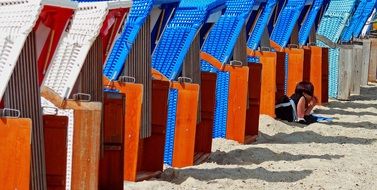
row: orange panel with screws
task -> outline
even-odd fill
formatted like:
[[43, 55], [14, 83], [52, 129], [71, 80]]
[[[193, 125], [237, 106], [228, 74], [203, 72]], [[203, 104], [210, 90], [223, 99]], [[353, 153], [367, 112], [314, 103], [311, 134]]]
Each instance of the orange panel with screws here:
[[319, 104], [324, 104], [328, 102], [328, 48], [324, 48], [316, 46], [309, 46], [303, 48], [308, 49], [311, 51], [310, 72], [310, 81], [314, 86], [314, 96], [316, 96]]
[[247, 53], [251, 56], [258, 56], [263, 67], [261, 77], [261, 84], [260, 107], [260, 113], [268, 115], [275, 118], [275, 105], [278, 98], [284, 95], [284, 80], [285, 76], [284, 67], [285, 53], [280, 52], [262, 51], [250, 51]]
[[194, 156], [195, 140], [197, 120], [197, 114], [199, 98], [199, 86], [200, 85], [196, 84], [177, 82], [173, 82], [171, 87], [178, 90], [176, 121], [174, 140], [173, 162], [172, 165], [174, 167], [183, 167], [190, 166], [194, 164]]
[[31, 147], [31, 119], [0, 118], [0, 181], [2, 189], [14, 189], [25, 190], [29, 189], [30, 179], [30, 169]]

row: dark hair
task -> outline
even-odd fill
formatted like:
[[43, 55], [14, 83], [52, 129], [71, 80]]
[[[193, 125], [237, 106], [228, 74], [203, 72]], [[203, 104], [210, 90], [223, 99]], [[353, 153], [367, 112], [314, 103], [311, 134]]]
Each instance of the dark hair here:
[[298, 94], [303, 94], [304, 92], [309, 95], [312, 96], [313, 96], [314, 92], [314, 87], [312, 83], [307, 81], [303, 81], [299, 83], [296, 86], [295, 93]]

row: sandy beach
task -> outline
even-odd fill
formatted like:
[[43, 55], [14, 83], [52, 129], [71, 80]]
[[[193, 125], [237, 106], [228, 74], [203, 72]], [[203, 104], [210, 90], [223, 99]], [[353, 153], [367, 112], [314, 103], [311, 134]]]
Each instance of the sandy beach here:
[[362, 88], [361, 95], [352, 97], [352, 101], [339, 101], [331, 100], [327, 106], [318, 106], [314, 112], [325, 116], [333, 117], [334, 121], [330, 123], [317, 123], [307, 126], [278, 121], [264, 115], [260, 116], [260, 135], [256, 143], [249, 145], [241, 145], [233, 141], [221, 139], [215, 139], [213, 145], [213, 153], [208, 162], [196, 166], [179, 169], [167, 168], [160, 178], [142, 182], [125, 184], [125, 189], [204, 189], [208, 190], [213, 189], [364, 189], [377, 189], [377, 84], [371, 84], [370, 86]]

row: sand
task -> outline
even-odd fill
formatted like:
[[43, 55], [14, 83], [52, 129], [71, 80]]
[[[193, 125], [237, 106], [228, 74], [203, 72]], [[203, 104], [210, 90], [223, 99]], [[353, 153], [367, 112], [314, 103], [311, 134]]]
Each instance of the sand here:
[[315, 109], [315, 113], [336, 118], [332, 123], [317, 123], [307, 126], [277, 121], [267, 116], [262, 115], [260, 119], [260, 136], [255, 144], [243, 145], [233, 141], [221, 139], [215, 139], [213, 145], [213, 154], [208, 162], [196, 166], [179, 169], [167, 168], [160, 178], [136, 183], [129, 183], [125, 185], [126, 189], [211, 189], [364, 189], [377, 189], [377, 84], [372, 84], [368, 87], [362, 88], [361, 95], [352, 97], [352, 101], [332, 101], [326, 106], [320, 106]]

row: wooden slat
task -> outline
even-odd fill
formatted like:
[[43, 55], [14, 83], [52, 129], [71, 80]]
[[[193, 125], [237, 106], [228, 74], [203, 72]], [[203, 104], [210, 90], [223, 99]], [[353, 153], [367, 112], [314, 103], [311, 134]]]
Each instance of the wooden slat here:
[[38, 86], [37, 64], [35, 38], [35, 33], [31, 32], [26, 40], [26, 41], [19, 57], [4, 95], [4, 107], [20, 110], [21, 117], [26, 118], [32, 118], [32, 153], [31, 176], [31, 189], [37, 190], [46, 188], [45, 164], [44, 157], [44, 149], [43, 134], [42, 121], [39, 85]]
[[72, 167], [72, 189], [97, 189], [98, 185], [98, 170], [99, 166], [100, 144], [101, 110], [74, 110], [74, 118], [78, 118], [74, 120], [73, 150]]
[[68, 120], [68, 116], [43, 115], [43, 120], [44, 134], [45, 150], [46, 170], [47, 188], [53, 190], [64, 190], [66, 186], [66, 179], [67, 147], [67, 142]]
[[241, 61], [245, 67], [246, 66], [248, 65], [247, 60], [247, 52], [245, 51], [247, 48], [246, 29], [246, 25], [244, 25], [238, 38], [233, 51], [233, 60]]
[[200, 86], [201, 106], [201, 122], [197, 125], [195, 139], [195, 155], [202, 155], [202, 156], [194, 159], [195, 164], [199, 164], [202, 159], [202, 157], [206, 155], [211, 153], [212, 142], [213, 126], [214, 119], [215, 103], [216, 82], [217, 76], [215, 73], [206, 73], [202, 72], [201, 75], [201, 80], [202, 82]]
[[30, 143], [31, 131], [32, 123], [30, 119], [12, 119], [0, 118], [0, 177], [1, 189], [14, 189], [25, 190], [29, 189], [30, 181], [30, 167], [31, 147]]
[[141, 140], [139, 148], [139, 152], [137, 181], [148, 179], [156, 176], [162, 173], [163, 167], [164, 148], [165, 142], [165, 136], [167, 117], [167, 110], [168, 94], [170, 85], [168, 81], [152, 80], [153, 87], [152, 96], [152, 134], [150, 137], [142, 139]]
[[136, 79], [135, 83], [143, 84], [143, 99], [141, 132], [140, 133], [141, 138], [146, 138], [152, 135], [151, 121], [152, 117], [151, 106], [152, 106], [151, 99], [152, 88], [151, 57], [151, 50], [150, 46], [151, 42], [150, 27], [150, 17], [148, 17], [145, 23], [141, 29], [135, 42], [132, 47], [131, 51], [125, 64], [123, 72], [123, 75], [133, 77]]
[[371, 47], [371, 40], [369, 39], [363, 39], [362, 41], [363, 45], [362, 52], [363, 50], [362, 56], [363, 62], [362, 60], [361, 77], [361, 84], [362, 86], [366, 86], [368, 83], [368, 72], [370, 59]]
[[377, 58], [376, 60], [377, 54], [377, 38], [371, 38], [371, 45], [370, 60], [369, 64], [368, 81], [371, 82], [376, 82], [377, 80]]
[[104, 122], [103, 145], [104, 149], [100, 160], [99, 189], [108, 189], [121, 190], [123, 189], [124, 159], [124, 145], [125, 115], [125, 98], [124, 94], [120, 93], [113, 93], [109, 92], [104, 94]]
[[[191, 79], [193, 83], [201, 85], [201, 78], [200, 57], [200, 35], [197, 35], [193, 41], [190, 48], [188, 53], [187, 53], [183, 64], [182, 75], [183, 77], [187, 77]], [[199, 96], [199, 103], [197, 112], [198, 114], [197, 119], [198, 119], [197, 123], [201, 123], [201, 103], [200, 105], [201, 100], [201, 96]]]
[[351, 94], [356, 95], [360, 95], [360, 89], [362, 77], [361, 78], [362, 61], [363, 63], [362, 54], [363, 53], [362, 50], [363, 46], [359, 45], [353, 45], [354, 60], [352, 66], [352, 79]]
[[[256, 140], [257, 135], [258, 137], [259, 131], [259, 126], [260, 104], [261, 91], [262, 75], [262, 64], [250, 63], [248, 65], [249, 69], [249, 73], [248, 92], [249, 96], [248, 105], [249, 103], [248, 108], [246, 114], [246, 119], [245, 134], [246, 138], [245, 143], [251, 143]], [[250, 141], [246, 140], [250, 138]]]
[[344, 45], [340, 47], [339, 60], [339, 76], [338, 91], [338, 95], [337, 99], [342, 100], [349, 100], [351, 90], [352, 78], [353, 78], [352, 73], [352, 66], [354, 59], [353, 49], [352, 46], [348, 45]]
[[102, 79], [103, 71], [102, 67], [103, 63], [103, 54], [98, 52], [102, 52], [102, 41], [99, 36], [95, 41], [89, 51], [86, 58], [77, 80], [71, 94], [71, 99], [74, 94], [79, 93], [83, 93], [91, 95], [91, 101], [103, 102], [103, 85]]

